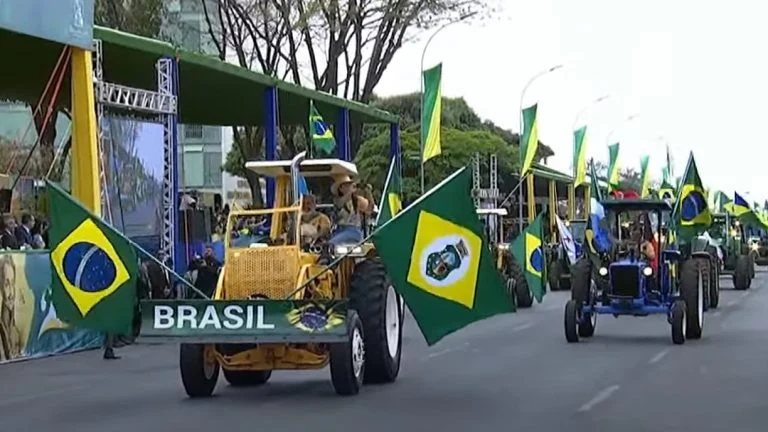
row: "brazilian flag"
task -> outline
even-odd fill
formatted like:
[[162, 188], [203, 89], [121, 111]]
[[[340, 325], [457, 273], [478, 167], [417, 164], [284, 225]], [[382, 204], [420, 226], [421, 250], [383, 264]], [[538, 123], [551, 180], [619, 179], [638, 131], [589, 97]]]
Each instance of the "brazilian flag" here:
[[689, 239], [704, 230], [710, 227], [712, 223], [712, 216], [704, 188], [696, 166], [695, 159], [691, 151], [685, 173], [681, 180], [677, 199], [675, 203], [673, 214], [673, 219], [676, 223], [678, 230], [679, 237], [682, 239]]
[[126, 335], [131, 333], [136, 295], [136, 283], [138, 272], [138, 255], [131, 242], [120, 233], [97, 217], [54, 184], [47, 182], [47, 194], [51, 214], [56, 215], [49, 230], [50, 254], [53, 269], [51, 291], [53, 304], [60, 319], [73, 326]]
[[525, 228], [522, 234], [517, 236], [511, 245], [512, 254], [524, 270], [524, 274], [529, 287], [537, 301], [541, 303], [545, 294], [544, 289], [544, 283], [545, 259], [542, 244], [543, 232], [542, 215], [540, 214], [532, 223]]
[[384, 190], [382, 195], [382, 199], [377, 220], [377, 226], [381, 226], [402, 210], [402, 203], [401, 199], [402, 191], [402, 182], [399, 165], [397, 162], [397, 157], [393, 156], [385, 184]]
[[376, 230], [372, 236], [377, 253], [385, 264], [392, 281], [412, 313], [428, 345], [432, 345], [448, 335], [472, 323], [501, 313], [514, 312], [514, 307], [509, 300], [502, 278], [496, 267], [494, 256], [484, 234], [484, 228], [477, 216], [472, 197], [472, 171], [464, 167], [455, 172]]
[[667, 180], [663, 180], [659, 188], [658, 193], [658, 198], [664, 200], [672, 200], [676, 197], [676, 192], [675, 187], [670, 184]]
[[311, 136], [311, 140], [315, 148], [327, 155], [331, 153], [335, 149], [336, 145], [335, 139], [331, 131], [327, 128], [326, 124], [318, 110], [314, 107], [314, 102], [310, 100], [310, 104], [309, 127]]

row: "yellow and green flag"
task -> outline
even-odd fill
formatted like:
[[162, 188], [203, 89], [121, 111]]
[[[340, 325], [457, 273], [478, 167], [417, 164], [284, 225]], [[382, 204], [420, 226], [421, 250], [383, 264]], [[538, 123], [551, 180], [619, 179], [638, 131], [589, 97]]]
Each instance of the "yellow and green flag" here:
[[376, 230], [372, 236], [378, 254], [386, 266], [392, 282], [407, 304], [428, 344], [433, 345], [444, 337], [472, 323], [495, 315], [514, 311], [514, 306], [505, 290], [501, 275], [496, 267], [493, 254], [484, 234], [482, 222], [478, 219], [472, 196], [472, 171], [465, 167], [458, 170]]
[[433, 68], [423, 71], [423, 90], [421, 108], [421, 140], [423, 152], [422, 157], [422, 163], [430, 159], [441, 154], [441, 140], [440, 136], [441, 120], [441, 76], [442, 64], [438, 64]]
[[330, 129], [328, 128], [321, 115], [314, 105], [313, 101], [310, 100], [310, 106], [309, 125], [311, 136], [311, 140], [315, 148], [327, 155], [331, 153], [335, 149], [336, 145], [335, 139]]
[[523, 119], [523, 130], [520, 139], [520, 154], [521, 178], [528, 173], [534, 160], [538, 145], [537, 109], [537, 104], [524, 109], [522, 113]]
[[646, 198], [650, 193], [649, 189], [650, 183], [649, 160], [649, 156], [645, 156], [641, 157], [641, 167], [640, 171], [641, 189], [640, 194], [642, 198]]
[[544, 289], [544, 274], [546, 266], [546, 262], [542, 242], [543, 234], [542, 213], [533, 222], [524, 229], [523, 234], [517, 236], [510, 246], [510, 249], [515, 259], [524, 271], [524, 275], [529, 288], [538, 302], [541, 303], [545, 294]]
[[574, 186], [580, 186], [586, 182], [586, 177], [587, 163], [586, 158], [587, 142], [586, 138], [587, 126], [583, 126], [573, 132], [574, 138], [573, 154]]
[[46, 181], [49, 207], [52, 214], [57, 215], [49, 230], [50, 248], [50, 257], [52, 265], [51, 298], [59, 319], [75, 327], [92, 329], [122, 335], [131, 335], [136, 297], [136, 284], [138, 273], [138, 254], [132, 243], [120, 233], [90, 212], [56, 185]]
[[658, 193], [658, 198], [664, 200], [674, 200], [676, 196], [676, 188], [672, 185], [666, 180], [663, 180], [659, 188]]
[[402, 182], [399, 165], [397, 162], [397, 157], [393, 156], [389, 169], [380, 205], [376, 223], [379, 227], [391, 219], [402, 210], [402, 204], [401, 200], [402, 192]]
[[689, 239], [704, 230], [710, 227], [712, 223], [712, 216], [705, 193], [703, 184], [699, 175], [693, 154], [691, 151], [686, 169], [681, 181], [673, 213], [673, 218], [677, 223], [679, 238]]
[[609, 192], [614, 190], [618, 188], [620, 179], [619, 164], [618, 160], [619, 158], [620, 143], [616, 143], [608, 146], [609, 154], [609, 164], [607, 174], [607, 181], [609, 189]]

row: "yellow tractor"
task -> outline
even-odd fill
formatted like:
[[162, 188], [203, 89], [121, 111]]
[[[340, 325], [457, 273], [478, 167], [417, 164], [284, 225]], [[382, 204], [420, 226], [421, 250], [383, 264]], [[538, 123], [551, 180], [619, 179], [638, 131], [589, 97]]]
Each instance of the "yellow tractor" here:
[[183, 386], [190, 397], [208, 397], [214, 392], [220, 369], [231, 386], [257, 386], [266, 383], [274, 370], [298, 370], [330, 368], [331, 382], [339, 395], [356, 395], [364, 382], [394, 382], [399, 374], [402, 344], [403, 304], [373, 246], [369, 244], [331, 245], [325, 237], [309, 242], [302, 231], [303, 198], [299, 179], [354, 177], [358, 172], [354, 164], [336, 159], [304, 159], [303, 153], [291, 160], [248, 162], [246, 168], [275, 181], [275, 203], [272, 209], [230, 212], [226, 230], [225, 259], [213, 299], [142, 302], [142, 339], [180, 342], [180, 367]]

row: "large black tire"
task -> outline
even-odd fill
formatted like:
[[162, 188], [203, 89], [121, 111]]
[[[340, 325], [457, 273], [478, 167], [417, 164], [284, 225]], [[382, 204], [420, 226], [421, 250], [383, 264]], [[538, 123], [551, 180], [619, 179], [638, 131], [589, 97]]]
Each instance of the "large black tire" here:
[[400, 368], [402, 351], [402, 334], [403, 314], [401, 308], [400, 300], [388, 276], [383, 263], [377, 258], [369, 258], [357, 264], [353, 273], [350, 284], [350, 306], [357, 311], [364, 327], [366, 357], [365, 378], [365, 383], [383, 383], [394, 382], [398, 377]]
[[578, 327], [579, 311], [581, 306], [582, 305], [575, 300], [571, 299], [566, 303], [564, 313], [564, 327], [566, 339], [568, 343], [575, 343], [579, 341]]
[[748, 257], [744, 255], [740, 255], [736, 257], [735, 267], [733, 275], [733, 282], [735, 290], [745, 290], [749, 288], [750, 284], [749, 271], [748, 267], [749, 263]]
[[587, 259], [581, 259], [574, 264], [571, 268], [571, 298], [582, 304], [589, 299], [592, 275], [591, 272], [591, 262]]
[[672, 305], [670, 313], [670, 317], [671, 331], [673, 343], [677, 345], [684, 344], [686, 332], [686, 303], [682, 300], [676, 300]]
[[585, 313], [580, 314], [581, 321], [580, 319], [578, 326], [578, 332], [579, 336], [584, 338], [588, 338], [593, 336], [595, 331], [597, 318], [597, 314], [593, 312], [588, 315], [587, 317]]
[[555, 257], [549, 264], [547, 273], [550, 290], [553, 292], [561, 289], [561, 283], [562, 266], [560, 261]]
[[521, 268], [514, 259], [509, 259], [509, 270], [510, 278], [516, 282], [513, 284], [509, 284], [508, 287], [510, 288], [514, 287], [514, 292], [507, 293], [514, 298], [518, 308], [530, 308], [533, 303], [533, 296], [528, 286], [527, 281]]
[[719, 261], [717, 257], [715, 257], [713, 262], [714, 264], [712, 273], [712, 277], [710, 283], [710, 308], [715, 309], [719, 306], [720, 286], [720, 268]]
[[192, 398], [210, 397], [215, 389], [218, 379], [220, 368], [219, 363], [209, 364], [206, 363], [205, 354], [205, 345], [201, 344], [180, 344], [180, 369], [182, 382], [187, 395]]
[[[344, 342], [331, 344], [330, 353], [330, 367], [332, 383], [337, 394], [346, 396], [358, 394], [364, 380], [366, 365], [365, 359], [366, 355], [364, 345], [364, 331], [363, 324], [358, 314], [354, 309], [350, 309], [347, 314], [347, 327], [349, 336], [348, 340]], [[362, 356], [362, 364], [359, 364], [360, 358]], [[356, 369], [356, 363], [359, 363]]]
[[754, 279], [755, 275], [755, 270], [756, 252], [751, 251], [749, 254], [749, 269], [750, 279]]
[[700, 271], [700, 266], [697, 257], [683, 262], [681, 273], [680, 288], [682, 298], [686, 304], [686, 337], [689, 339], [697, 339], [701, 338], [703, 329], [704, 309], [704, 281], [709, 279], [709, 275], [705, 274]]
[[712, 275], [712, 268], [711, 261], [708, 256], [695, 256], [691, 259], [696, 263], [697, 270], [702, 274], [702, 280], [704, 297], [703, 304], [703, 310], [706, 311], [710, 308], [711, 303]]
[[223, 373], [226, 380], [232, 387], [250, 387], [263, 385], [271, 378], [272, 370], [262, 371], [229, 370], [223, 368]]

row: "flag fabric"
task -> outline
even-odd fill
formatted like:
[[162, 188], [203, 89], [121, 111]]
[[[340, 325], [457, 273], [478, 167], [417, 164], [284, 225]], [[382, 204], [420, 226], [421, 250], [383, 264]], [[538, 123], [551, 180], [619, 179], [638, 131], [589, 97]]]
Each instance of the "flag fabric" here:
[[560, 242], [562, 247], [566, 254], [571, 265], [575, 264], [577, 259], [577, 255], [576, 244], [572, 234], [569, 229], [557, 214], [556, 219]]
[[670, 201], [674, 200], [676, 196], [676, 191], [675, 187], [670, 184], [670, 183], [666, 181], [662, 181], [658, 191], [658, 195], [659, 199]]
[[138, 273], [138, 254], [131, 242], [120, 233], [90, 212], [57, 186], [46, 181], [49, 209], [56, 217], [49, 230], [52, 268], [51, 294], [53, 304], [60, 319], [75, 327], [86, 328], [122, 335], [131, 334], [133, 326], [134, 306], [136, 299], [136, 280]]
[[641, 198], [646, 198], [650, 193], [649, 189], [650, 183], [649, 160], [649, 156], [645, 156], [641, 157], [641, 168], [640, 172], [641, 184], [641, 189], [640, 194]]
[[587, 224], [584, 237], [584, 248], [586, 257], [591, 261], [593, 266], [598, 267], [602, 265], [601, 262], [600, 254], [610, 252], [612, 246], [610, 233], [602, 204], [596, 199], [592, 197], [590, 207], [590, 214], [587, 220]]
[[744, 198], [736, 192], [734, 192], [733, 208], [733, 212], [734, 216], [739, 216], [750, 211], [750, 207]]
[[678, 191], [678, 195], [673, 212], [673, 221], [675, 221], [678, 229], [678, 237], [685, 239], [689, 239], [711, 226], [712, 222], [712, 214], [707, 202], [702, 182], [697, 169], [693, 154], [691, 151], [687, 166]]
[[477, 216], [472, 197], [472, 171], [464, 167], [455, 172], [376, 230], [372, 236], [377, 252], [385, 264], [394, 285], [407, 304], [428, 344], [433, 345], [444, 337], [472, 323], [501, 313], [514, 312], [514, 306], [506, 292], [502, 277], [497, 269], [494, 256], [487, 241], [482, 223]]
[[326, 155], [330, 154], [336, 148], [336, 142], [332, 132], [327, 126], [321, 115], [314, 105], [314, 102], [310, 100], [309, 128], [311, 133], [311, 140], [314, 147]]
[[441, 78], [442, 64], [438, 64], [433, 68], [423, 71], [423, 90], [421, 108], [421, 129], [422, 163], [430, 159], [441, 154], [441, 137], [440, 133], [441, 123], [441, 104], [442, 100], [441, 91]]
[[574, 131], [573, 163], [574, 175], [574, 186], [580, 186], [586, 182], [586, 173], [587, 169], [586, 158], [586, 153], [587, 145], [586, 136], [587, 126], [584, 126]]
[[544, 237], [542, 220], [543, 214], [539, 214], [523, 231], [522, 235], [517, 236], [510, 246], [510, 249], [514, 257], [522, 269], [529, 288], [538, 302], [541, 303], [545, 294], [544, 289], [544, 275], [546, 264], [546, 260], [544, 255], [542, 239]]
[[402, 183], [399, 165], [396, 156], [393, 156], [390, 165], [382, 196], [376, 223], [377, 226], [381, 226], [392, 218], [402, 210], [402, 203], [401, 199], [402, 193]]
[[599, 186], [598, 176], [595, 169], [595, 165], [592, 159], [590, 162], [591, 194], [595, 199], [599, 202], [603, 201], [602, 191]]
[[535, 157], [538, 146], [537, 104], [524, 109], [522, 113], [523, 121], [523, 129], [520, 138], [520, 155], [521, 177], [527, 174], [530, 169]]
[[613, 190], [618, 188], [620, 179], [619, 164], [619, 157], [620, 143], [616, 143], [608, 146], [609, 154], [609, 164], [607, 174], [607, 180], [609, 188], [609, 192]]

